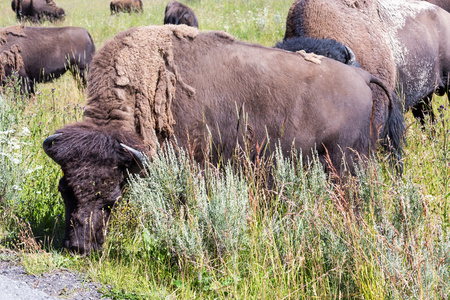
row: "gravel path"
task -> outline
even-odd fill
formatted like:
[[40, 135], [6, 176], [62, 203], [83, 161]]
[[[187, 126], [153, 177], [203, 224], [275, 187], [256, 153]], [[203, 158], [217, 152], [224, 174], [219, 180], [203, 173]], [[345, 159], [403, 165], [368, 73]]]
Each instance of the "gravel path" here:
[[[97, 283], [90, 282], [83, 279], [82, 275], [66, 269], [62, 269], [43, 274], [39, 276], [27, 274], [24, 267], [13, 262], [14, 255], [10, 256], [8, 253], [8, 256], [1, 255], [0, 260], [0, 300], [28, 300], [32, 299], [39, 300], [47, 299], [52, 300], [61, 299], [80, 300], [103, 299], [111, 299], [109, 298], [102, 298], [102, 294], [97, 290], [103, 286]], [[9, 256], [12, 260], [7, 260]]]
[[5, 276], [0, 275], [0, 300], [11, 300], [9, 299], [26, 300], [30, 299], [39, 300], [46, 300], [46, 299], [50, 300], [59, 299], [50, 296], [46, 293], [32, 288], [28, 286], [25, 282], [17, 280], [13, 280]]

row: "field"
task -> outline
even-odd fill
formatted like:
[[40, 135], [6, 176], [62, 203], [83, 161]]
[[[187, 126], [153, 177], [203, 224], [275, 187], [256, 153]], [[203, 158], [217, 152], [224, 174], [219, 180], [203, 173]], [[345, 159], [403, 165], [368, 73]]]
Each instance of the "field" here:
[[[60, 247], [64, 232], [64, 204], [57, 187], [62, 170], [42, 151], [42, 141], [57, 129], [81, 119], [87, 96], [69, 73], [54, 82], [37, 85], [37, 94], [30, 98], [21, 96], [13, 79], [4, 90], [0, 99], [0, 250], [16, 250], [28, 272], [35, 274], [65, 268], [83, 272], [92, 280], [110, 285], [102, 292], [115, 299], [203, 299], [207, 298], [278, 299], [448, 299], [450, 291], [450, 114], [448, 98], [434, 98], [435, 123], [426, 120], [424, 128], [408, 113], [403, 177], [396, 177], [384, 154], [374, 156], [370, 163], [359, 169], [356, 176], [339, 185], [329, 180], [317, 163], [307, 170], [300, 165], [299, 154], [287, 157], [278, 154], [256, 166], [243, 155], [240, 166], [225, 165], [222, 173], [213, 165], [203, 171], [189, 161], [182, 149], [164, 149], [148, 167], [146, 178], [132, 178], [124, 200], [115, 208], [103, 250], [86, 257], [71, 255]], [[224, 30], [241, 40], [271, 46], [283, 38], [286, 18], [292, 0], [186, 0], [186, 4], [196, 12], [201, 30]], [[41, 26], [81, 26], [90, 32], [98, 49], [117, 33], [133, 26], [162, 25], [166, 0], [144, 0], [144, 13], [110, 16], [108, 0], [57, 0], [67, 13], [65, 21], [54, 24], [46, 22]], [[0, 27], [18, 24], [8, 1], [0, 1]], [[274, 171], [272, 189], [265, 188], [269, 168]], [[186, 203], [180, 206], [180, 196]]]

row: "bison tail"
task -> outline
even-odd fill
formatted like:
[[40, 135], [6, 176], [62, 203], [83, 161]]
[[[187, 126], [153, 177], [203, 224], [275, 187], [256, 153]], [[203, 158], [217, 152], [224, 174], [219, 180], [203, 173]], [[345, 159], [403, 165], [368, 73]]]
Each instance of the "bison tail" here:
[[392, 156], [391, 162], [394, 166], [398, 174], [401, 175], [403, 170], [402, 160], [403, 150], [403, 146], [405, 142], [404, 134], [406, 129], [404, 117], [398, 96], [394, 91], [390, 92], [383, 81], [373, 76], [372, 77], [370, 82], [378, 85], [383, 89], [389, 99], [388, 114], [382, 130], [382, 146]]
[[392, 93], [393, 97], [392, 106], [390, 104], [390, 110], [389, 115], [385, 123], [383, 131], [384, 139], [383, 145], [387, 151], [394, 155], [393, 160], [398, 174], [402, 174], [403, 168], [402, 160], [403, 150], [403, 146], [406, 142], [404, 132], [405, 134], [406, 127], [401, 105], [400, 106], [398, 95], [394, 92]]

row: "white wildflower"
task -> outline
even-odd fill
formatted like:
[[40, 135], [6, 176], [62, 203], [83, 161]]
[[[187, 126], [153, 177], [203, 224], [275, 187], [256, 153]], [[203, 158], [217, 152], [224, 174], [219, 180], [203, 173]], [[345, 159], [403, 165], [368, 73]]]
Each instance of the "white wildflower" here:
[[21, 132], [18, 134], [21, 136], [28, 136], [32, 133], [30, 131], [27, 127], [23, 127]]

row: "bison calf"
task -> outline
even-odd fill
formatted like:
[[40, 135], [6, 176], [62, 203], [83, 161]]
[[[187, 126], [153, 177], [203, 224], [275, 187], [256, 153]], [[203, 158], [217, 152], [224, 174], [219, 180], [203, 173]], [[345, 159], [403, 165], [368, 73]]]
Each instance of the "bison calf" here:
[[61, 8], [57, 6], [53, 0], [12, 0], [11, 5], [12, 9], [16, 14], [17, 20], [29, 20], [33, 22], [39, 22], [45, 20], [53, 21], [65, 18], [65, 11]]
[[305, 164], [315, 150], [324, 164], [328, 158], [338, 172], [343, 172], [344, 156], [351, 167], [357, 153], [363, 157], [368, 157], [371, 150], [375, 150], [379, 141], [389, 139], [399, 152], [399, 141], [403, 133], [403, 121], [400, 109], [394, 102], [377, 114], [373, 111], [374, 100], [370, 84], [384, 85], [367, 72], [324, 57], [314, 63], [299, 54], [242, 42], [223, 32], [199, 32], [195, 27], [166, 25], [133, 28], [118, 34], [114, 39], [106, 43], [93, 59], [89, 75], [87, 108], [82, 121], [58, 130], [44, 141], [43, 147], [48, 156], [60, 165], [64, 175], [58, 184], [66, 206], [66, 228], [65, 247], [85, 254], [102, 245], [111, 207], [121, 198], [121, 190], [126, 181], [127, 169], [136, 170], [140, 151], [146, 149], [150, 156], [155, 153], [158, 143], [172, 142], [175, 136], [180, 146], [191, 149], [193, 157], [201, 163], [207, 154], [214, 163], [221, 158], [229, 160], [238, 149], [248, 148], [255, 161], [260, 154], [258, 148], [274, 151], [279, 145], [284, 154], [288, 156], [293, 147], [303, 152]]
[[37, 82], [45, 82], [58, 78], [68, 70], [72, 71], [74, 75], [79, 75], [84, 83], [88, 66], [92, 59], [95, 49], [95, 45], [88, 31], [83, 28], [77, 27], [34, 27], [14, 26], [0, 29], [0, 78], [3, 84], [6, 77], [10, 75], [14, 70], [18, 71], [19, 76], [22, 82], [22, 88], [25, 93], [34, 93], [34, 84]]
[[196, 16], [193, 10], [189, 7], [183, 4], [176, 1], [172, 1], [167, 4], [165, 11], [164, 24], [171, 24], [178, 25], [183, 24], [194, 27], [198, 28], [198, 21]]
[[127, 13], [136, 12], [142, 12], [143, 10], [143, 5], [141, 0], [112, 0], [110, 3], [110, 7], [111, 15], [115, 14], [119, 12], [129, 12]]

